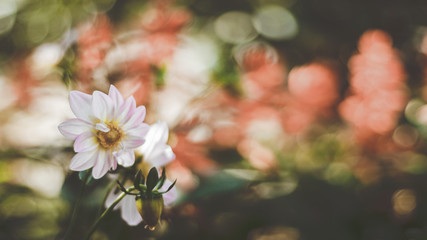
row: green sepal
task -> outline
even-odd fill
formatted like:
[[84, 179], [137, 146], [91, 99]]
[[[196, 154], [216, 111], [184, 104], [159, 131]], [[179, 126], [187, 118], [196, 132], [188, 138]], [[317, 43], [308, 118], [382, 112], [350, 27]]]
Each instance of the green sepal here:
[[177, 181], [177, 179], [175, 179], [175, 181], [170, 185], [166, 191], [160, 192], [159, 193], [159, 194], [163, 194], [168, 192], [173, 188]]
[[140, 186], [142, 179], [142, 174], [141, 170], [139, 170], [136, 175], [134, 179], [134, 182], [133, 183], [136, 189], [140, 190], [139, 184]]
[[154, 166], [153, 168], [151, 168], [147, 177], [146, 185], [147, 187], [147, 191], [150, 192], [152, 191], [157, 184], [159, 179], [157, 170]]
[[161, 176], [155, 188], [155, 189], [159, 189], [164, 185], [166, 178], [166, 168], [163, 168]]

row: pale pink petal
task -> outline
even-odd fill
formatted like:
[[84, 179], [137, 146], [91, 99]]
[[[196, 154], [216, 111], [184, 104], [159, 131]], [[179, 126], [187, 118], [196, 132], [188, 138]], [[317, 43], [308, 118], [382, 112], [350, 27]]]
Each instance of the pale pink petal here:
[[91, 121], [93, 117], [91, 105], [92, 100], [92, 96], [88, 94], [83, 93], [79, 91], [71, 91], [70, 94], [69, 98], [70, 104], [71, 109], [76, 116], [78, 118], [91, 122]]
[[[164, 202], [165, 206], [169, 206], [171, 205], [177, 200], [178, 196], [178, 192], [176, 189], [176, 187], [173, 187], [170, 191], [162, 195], [163, 197]], [[166, 179], [166, 180], [163, 186], [158, 190], [162, 191], [166, 191], [172, 183], [170, 180]]]
[[97, 142], [96, 137], [93, 132], [84, 132], [77, 137], [74, 143], [74, 151], [77, 152], [84, 152], [93, 150], [97, 148], [98, 147], [98, 143]]
[[[117, 188], [118, 187], [114, 187], [109, 193], [107, 196], [105, 200], [104, 206], [107, 208], [111, 206], [120, 194], [122, 193], [121, 190], [118, 190], [116, 194], [115, 192]], [[122, 201], [120, 201], [114, 208], [115, 211], [117, 209], [122, 206], [121, 205]]]
[[145, 160], [153, 166], [158, 168], [166, 165], [175, 159], [175, 155], [172, 150], [171, 147], [165, 144], [166, 145], [156, 147], [151, 154], [152, 155], [146, 156], [144, 154], [144, 160]]
[[110, 130], [107, 125], [103, 122], [102, 123], [98, 123], [95, 125], [95, 129], [99, 130], [103, 132], [109, 132]]
[[86, 131], [90, 131], [92, 124], [89, 123], [83, 120], [78, 118], [73, 118], [75, 119], [71, 119], [67, 120], [59, 125], [58, 128], [62, 135], [63, 135], [67, 138], [74, 140], [75, 139], [81, 134]]
[[98, 179], [104, 176], [108, 171], [111, 167], [110, 163], [111, 163], [110, 157], [111, 158], [112, 157], [107, 151], [103, 150], [99, 150], [97, 155], [96, 158], [95, 164], [92, 170], [92, 172], [93, 178]]
[[155, 139], [162, 143], [166, 143], [168, 139], [169, 133], [169, 129], [167, 124], [164, 122], [160, 121], [155, 124], [154, 124], [150, 127], [155, 129], [151, 130], [153, 131], [155, 136], [157, 136], [153, 139]]
[[123, 147], [127, 149], [134, 149], [140, 147], [145, 141], [143, 137], [143, 136], [126, 135], [122, 141]]
[[139, 213], [136, 205], [135, 196], [127, 195], [122, 199], [121, 216], [125, 221], [127, 224], [131, 226], [135, 226], [142, 222], [142, 218]]
[[109, 154], [110, 158], [109, 157], [110, 162], [111, 170], [116, 170], [117, 166], [117, 161], [111, 150], [110, 150], [108, 154]]
[[153, 151], [160, 145], [160, 150], [158, 148], [157, 151], [161, 151], [162, 151], [168, 139], [168, 131], [169, 131], [167, 126], [166, 123], [159, 122], [152, 125], [151, 125], [149, 130], [145, 137], [146, 141], [139, 149], [140, 152], [146, 157], [153, 155]]
[[146, 136], [150, 128], [148, 124], [144, 123], [141, 123], [135, 127], [127, 130], [127, 133], [130, 135], [144, 137]]
[[123, 130], [127, 131], [128, 130], [135, 127], [140, 124], [142, 123], [145, 118], [146, 111], [145, 106], [138, 106], [135, 111], [129, 119], [129, 120], [124, 123], [123, 126]]
[[135, 111], [136, 109], [136, 102], [133, 96], [130, 96], [124, 103], [121, 107], [119, 113], [116, 113], [116, 120], [118, 120], [120, 122], [127, 122], [131, 117]]
[[92, 109], [95, 116], [96, 117], [101, 120], [104, 121], [108, 120], [112, 120], [113, 116], [114, 109], [114, 105], [110, 97], [107, 95], [99, 91], [94, 91], [92, 101]]
[[133, 165], [135, 161], [135, 154], [133, 150], [127, 150], [123, 149], [113, 154], [116, 160], [118, 163], [119, 164], [125, 167], [129, 167]]
[[118, 90], [114, 85], [110, 85], [109, 94], [108, 94], [112, 100], [114, 104], [114, 107], [115, 111], [119, 111], [120, 108], [124, 102], [123, 98], [121, 94]]
[[70, 163], [70, 169], [74, 171], [81, 171], [86, 170], [90, 168], [94, 165], [96, 157], [96, 151], [89, 151], [87, 152], [81, 152], [76, 154], [72, 159]]

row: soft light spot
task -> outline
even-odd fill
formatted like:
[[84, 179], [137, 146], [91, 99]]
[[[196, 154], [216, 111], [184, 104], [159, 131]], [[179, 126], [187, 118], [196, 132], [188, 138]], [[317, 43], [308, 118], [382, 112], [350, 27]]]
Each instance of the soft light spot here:
[[64, 179], [65, 178], [64, 173], [61, 167], [50, 163], [45, 163], [32, 161], [25, 159], [16, 160], [11, 166], [13, 172], [13, 181], [26, 186], [39, 193], [47, 197], [55, 197], [59, 196]]
[[209, 126], [205, 125], [199, 125], [191, 130], [188, 134], [187, 138], [191, 141], [195, 143], [202, 142], [209, 140], [212, 136], [213, 135], [212, 130]]
[[17, 8], [15, 0], [3, 0], [1, 1], [0, 2], [0, 35], [9, 31], [13, 26], [15, 22], [16, 16]]
[[290, 11], [282, 7], [273, 5], [263, 7], [258, 10], [253, 19], [254, 25], [257, 31], [261, 34], [267, 38], [279, 40], [290, 39], [296, 36], [298, 32], [298, 25], [296, 20]]
[[251, 17], [248, 13], [233, 11], [225, 13], [217, 18], [214, 24], [215, 31], [219, 38], [225, 42], [237, 44], [238, 43], [242, 43], [247, 42], [255, 38], [257, 34], [252, 24]]
[[419, 135], [418, 131], [414, 128], [408, 125], [401, 125], [394, 130], [393, 136], [392, 136], [394, 141], [398, 144], [403, 147], [410, 147], [414, 146], [417, 142], [419, 137]]
[[393, 209], [396, 214], [401, 215], [407, 215], [411, 213], [415, 209], [416, 205], [416, 196], [414, 191], [410, 189], [402, 189], [395, 192], [392, 197]]

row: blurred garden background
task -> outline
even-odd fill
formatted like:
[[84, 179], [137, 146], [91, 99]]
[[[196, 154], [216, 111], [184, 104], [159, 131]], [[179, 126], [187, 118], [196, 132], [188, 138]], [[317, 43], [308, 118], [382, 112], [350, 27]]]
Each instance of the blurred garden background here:
[[[82, 184], [78, 173], [69, 170], [69, 163], [74, 153], [71, 142], [60, 134], [57, 127], [62, 121], [74, 117], [68, 103], [69, 91], [76, 90], [91, 93], [95, 90], [106, 91], [113, 83], [125, 97], [133, 95], [138, 105], [147, 106], [146, 123], [165, 121], [170, 128], [169, 143], [177, 158], [167, 166], [168, 178], [177, 180], [176, 186], [179, 196], [175, 203], [164, 211], [161, 223], [153, 232], [141, 225], [129, 227], [116, 210], [101, 222], [92, 238], [105, 240], [150, 239], [350, 240], [363, 239], [370, 240], [427, 239], [427, 0], [377, 0], [175, 0], [0, 0], [0, 240], [35, 240], [63, 238]], [[85, 190], [71, 239], [82, 239], [103, 208], [107, 190], [114, 182], [110, 176], [90, 182]]]

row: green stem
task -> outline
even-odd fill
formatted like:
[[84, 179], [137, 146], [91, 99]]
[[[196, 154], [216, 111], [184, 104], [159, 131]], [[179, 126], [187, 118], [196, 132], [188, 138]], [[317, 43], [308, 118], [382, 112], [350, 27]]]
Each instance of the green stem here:
[[105, 196], [103, 198], [102, 204], [100, 206], [97, 212], [97, 215], [100, 215], [102, 210], [104, 207], [106, 201], [108, 197], [108, 196], [113, 189], [116, 184], [113, 180], [108, 186], [107, 189]]
[[73, 229], [76, 222], [77, 213], [80, 205], [83, 194], [87, 184], [87, 182], [91, 173], [90, 171], [87, 171], [82, 181], [83, 181], [82, 187], [81, 187], [78, 198], [74, 206], [74, 208], [72, 214], [71, 219], [64, 237], [64, 240], [66, 240], [70, 238], [71, 230]]
[[[118, 197], [101, 215], [95, 222], [91, 227], [87, 235], [86, 236], [85, 240], [89, 240], [92, 234], [93, 234], [101, 220], [114, 209], [114, 208], [126, 195], [126, 193], [122, 192]], [[134, 187], [130, 187], [127, 191], [131, 191], [135, 189]]]

